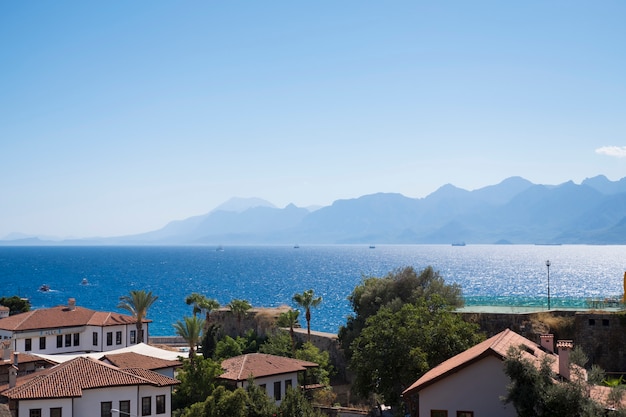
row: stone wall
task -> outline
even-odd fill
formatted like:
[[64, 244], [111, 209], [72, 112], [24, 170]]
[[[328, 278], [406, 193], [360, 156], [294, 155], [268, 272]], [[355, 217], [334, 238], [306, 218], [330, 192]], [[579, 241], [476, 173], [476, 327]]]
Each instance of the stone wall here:
[[477, 323], [488, 338], [508, 328], [537, 343], [541, 334], [550, 333], [555, 334], [555, 340], [564, 339], [573, 340], [575, 347], [580, 346], [589, 359], [588, 367], [595, 364], [610, 373], [626, 373], [626, 312], [591, 311], [552, 311], [548, 312], [515, 314], [511, 313], [460, 313], [466, 321]]

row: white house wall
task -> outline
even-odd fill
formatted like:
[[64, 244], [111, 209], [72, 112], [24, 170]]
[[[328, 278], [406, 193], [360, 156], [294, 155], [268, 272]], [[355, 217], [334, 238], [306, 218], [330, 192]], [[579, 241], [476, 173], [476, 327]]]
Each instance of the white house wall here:
[[[141, 417], [141, 397], [151, 396], [151, 416], [160, 417], [171, 417], [171, 387], [139, 386], [129, 386], [127, 387], [112, 387], [104, 389], [94, 389], [84, 390], [81, 397], [74, 398], [31, 400], [20, 400], [18, 406], [19, 416], [28, 416], [31, 409], [42, 409], [42, 417], [50, 417], [50, 408], [62, 407], [62, 416], [69, 417], [100, 416], [101, 402], [111, 401], [113, 409], [119, 409], [121, 401], [130, 401], [130, 413]], [[156, 399], [157, 395], [165, 395], [165, 413], [156, 414]], [[113, 416], [117, 417], [118, 413], [112, 412]]]
[[499, 399], [507, 394], [506, 388], [511, 382], [504, 372], [503, 361], [491, 355], [479, 361], [468, 366], [419, 391], [419, 416], [430, 416], [431, 410], [447, 410], [449, 416], [456, 416], [458, 411], [473, 411], [475, 416], [482, 416], [515, 417], [516, 413], [512, 404], [505, 404]]
[[[86, 326], [67, 328], [44, 329], [15, 333], [8, 331], [4, 331], [0, 332], [0, 340], [12, 338], [12, 348], [18, 352], [26, 352], [34, 354], [59, 354], [79, 352], [93, 352], [91, 351], [104, 352], [111, 351], [132, 345], [130, 338], [130, 333], [137, 330], [134, 324], [132, 325], [120, 325], [103, 327], [97, 326]], [[40, 349], [40, 338], [45, 338], [45, 349]], [[57, 347], [57, 336], [63, 337], [61, 347]], [[69, 346], [66, 346], [65, 339], [66, 335], [70, 335], [71, 341]], [[30, 339], [31, 345], [29, 350], [26, 349], [26, 339]], [[78, 344], [74, 343], [74, 335], [78, 333]], [[93, 333], [97, 333], [97, 343], [94, 344]], [[148, 325], [144, 323], [144, 333], [147, 333]], [[111, 344], [108, 344], [108, 334], [111, 335]]]
[[[62, 416], [72, 417], [72, 399], [68, 398], [63, 398], [61, 399], [49, 399], [25, 401], [21, 400], [18, 407], [18, 416], [29, 416], [30, 409], [41, 409], [41, 417], [50, 417], [50, 408], [62, 408]], [[74, 416], [78, 416], [76, 413]]]

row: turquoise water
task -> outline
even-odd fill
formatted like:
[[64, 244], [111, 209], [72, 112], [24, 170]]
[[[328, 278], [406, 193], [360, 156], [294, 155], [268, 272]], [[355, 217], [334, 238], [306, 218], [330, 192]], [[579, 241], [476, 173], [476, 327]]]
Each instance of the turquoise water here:
[[[542, 306], [547, 304], [548, 273], [545, 261], [550, 259], [550, 291], [552, 307], [567, 306], [584, 306], [592, 298], [620, 297], [623, 292], [623, 275], [626, 270], [626, 246], [612, 246], [474, 245], [460, 246], [442, 245], [378, 245], [372, 250], [369, 245], [339, 246], [301, 246], [297, 249], [290, 246], [254, 246], [225, 247], [222, 252], [206, 246], [172, 247], [0, 247], [0, 296], [18, 295], [29, 297], [34, 308], [65, 304], [70, 297], [75, 298], [78, 305], [98, 310], [115, 311], [120, 296], [134, 289], [149, 289], [160, 298], [149, 312], [151, 335], [173, 335], [172, 324], [192, 312], [183, 299], [192, 292], [200, 292], [225, 304], [234, 298], [246, 299], [256, 306], [292, 305], [292, 295], [310, 288], [323, 297], [322, 305], [313, 311], [312, 328], [321, 331], [336, 332], [351, 312], [347, 297], [364, 276], [382, 276], [397, 268], [411, 265], [419, 270], [432, 265], [448, 282], [461, 284], [467, 304]], [[38, 292], [41, 284], [49, 284], [50, 292]], [[80, 285], [84, 277], [89, 285]]]

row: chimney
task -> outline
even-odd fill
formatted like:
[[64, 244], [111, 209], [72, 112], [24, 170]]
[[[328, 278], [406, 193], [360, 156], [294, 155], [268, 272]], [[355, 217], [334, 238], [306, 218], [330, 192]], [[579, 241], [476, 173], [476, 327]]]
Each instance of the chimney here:
[[12, 388], [16, 386], [17, 377], [18, 373], [18, 352], [14, 352], [13, 355], [13, 363], [14, 364], [9, 367], [9, 388]]
[[75, 298], [69, 298], [68, 301], [68, 309], [71, 311], [75, 310], [76, 306], [76, 302]]
[[16, 386], [17, 379], [18, 369], [15, 365], [12, 365], [9, 369], [9, 388], [12, 388]]
[[569, 340], [559, 340], [556, 346], [558, 350], [559, 364], [559, 374], [565, 379], [570, 380], [570, 359], [569, 361], [570, 352], [573, 348], [573, 341]]
[[542, 348], [551, 353], [554, 353], [554, 335], [552, 334], [544, 334], [540, 335], [540, 344]]

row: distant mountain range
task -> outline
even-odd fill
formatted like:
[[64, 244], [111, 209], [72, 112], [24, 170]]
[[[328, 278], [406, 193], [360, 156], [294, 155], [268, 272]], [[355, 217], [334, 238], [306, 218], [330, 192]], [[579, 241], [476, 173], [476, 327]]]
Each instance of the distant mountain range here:
[[318, 208], [299, 208], [292, 204], [280, 209], [262, 199], [232, 199], [206, 214], [170, 223], [161, 229], [143, 234], [111, 238], [67, 240], [60, 242], [36, 238], [16, 239], [4, 239], [0, 244], [21, 245], [54, 244], [146, 245], [206, 244], [210, 245], [261, 244], [446, 244], [461, 242], [469, 244], [626, 244], [626, 177], [618, 181], [610, 181], [604, 175], [586, 179], [579, 185], [571, 181], [558, 185], [538, 185], [519, 177], [511, 177], [498, 184], [471, 191], [464, 190], [448, 184], [424, 198], [410, 198], [395, 193], [379, 193], [352, 199], [338, 200], [329, 206]]

